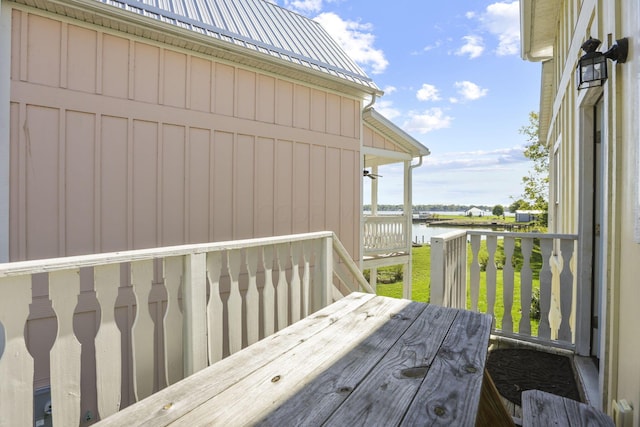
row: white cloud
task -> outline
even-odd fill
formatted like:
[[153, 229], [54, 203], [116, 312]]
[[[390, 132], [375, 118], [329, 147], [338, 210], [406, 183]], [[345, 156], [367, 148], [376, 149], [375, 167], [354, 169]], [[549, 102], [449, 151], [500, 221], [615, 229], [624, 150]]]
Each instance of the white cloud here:
[[499, 2], [489, 5], [484, 12], [478, 15], [473, 15], [469, 18], [477, 18], [480, 22], [485, 30], [498, 38], [498, 45], [495, 51], [497, 55], [501, 56], [510, 55], [515, 55], [519, 53], [520, 35], [520, 22], [519, 1], [512, 1], [510, 2]]
[[346, 21], [334, 13], [322, 13], [313, 19], [320, 23], [326, 30], [342, 47], [349, 56], [360, 65], [370, 67], [373, 74], [378, 74], [384, 72], [388, 64], [383, 51], [378, 49], [374, 48], [375, 37], [372, 32], [372, 25], [353, 21]]
[[422, 112], [409, 112], [409, 118], [401, 127], [409, 132], [415, 132], [423, 134], [436, 130], [450, 127], [453, 118], [446, 115], [444, 111], [440, 108], [432, 108]]
[[439, 95], [439, 91], [435, 86], [428, 84], [423, 84], [421, 88], [417, 91], [416, 96], [418, 100], [423, 101], [437, 101], [441, 99]]
[[463, 97], [463, 100], [471, 101], [479, 99], [487, 95], [489, 89], [482, 88], [474, 83], [467, 81], [462, 81], [458, 82], [455, 82], [454, 86], [458, 89], [458, 93]]
[[286, 8], [291, 9], [304, 14], [314, 12], [319, 12], [322, 8], [323, 4], [323, 0], [285, 0], [284, 4]]
[[482, 37], [475, 35], [469, 35], [462, 38], [466, 43], [458, 49], [455, 54], [460, 56], [469, 55], [469, 58], [472, 59], [476, 58], [482, 55], [484, 48], [483, 41]]
[[442, 170], [446, 169], [453, 170], [467, 170], [480, 171], [510, 168], [510, 165], [517, 164], [530, 161], [524, 155], [524, 148], [521, 146], [502, 148], [491, 150], [479, 150], [464, 152], [451, 152], [432, 155], [424, 159], [429, 170]]
[[385, 94], [389, 95], [397, 91], [397, 88], [394, 86], [388, 86], [383, 89], [383, 90]]
[[393, 107], [393, 102], [386, 100], [379, 100], [374, 106], [375, 110], [382, 114], [386, 119], [392, 120], [396, 118], [401, 116], [401, 112]]

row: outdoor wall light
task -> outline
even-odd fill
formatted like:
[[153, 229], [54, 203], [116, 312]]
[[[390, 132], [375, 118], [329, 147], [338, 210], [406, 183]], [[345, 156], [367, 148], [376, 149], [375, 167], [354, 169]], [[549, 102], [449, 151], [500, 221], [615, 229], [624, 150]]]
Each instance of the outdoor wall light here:
[[619, 63], [623, 63], [627, 60], [628, 46], [628, 38], [619, 39], [610, 49], [603, 53], [595, 50], [601, 45], [601, 40], [590, 38], [582, 44], [581, 49], [586, 53], [579, 59], [577, 71], [578, 90], [592, 87], [601, 86], [608, 78], [606, 58], [610, 59]]

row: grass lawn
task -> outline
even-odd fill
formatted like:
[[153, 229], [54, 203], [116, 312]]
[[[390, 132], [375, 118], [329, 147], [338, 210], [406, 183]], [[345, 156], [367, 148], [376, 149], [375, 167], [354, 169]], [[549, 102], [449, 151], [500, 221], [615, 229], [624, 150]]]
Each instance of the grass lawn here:
[[[430, 288], [430, 260], [431, 250], [430, 246], [427, 245], [413, 249], [412, 278], [412, 300], [422, 302], [429, 302]], [[520, 305], [520, 278], [519, 267], [522, 257], [518, 245], [514, 254], [516, 269], [514, 276], [514, 289], [513, 306], [511, 311], [514, 328], [517, 331], [521, 316]], [[504, 311], [503, 290], [503, 276], [501, 269], [497, 271], [496, 286], [496, 298], [494, 309], [496, 320], [496, 328], [501, 329]], [[379, 295], [402, 298], [402, 281], [389, 284], [378, 284], [377, 291]], [[482, 313], [487, 311], [487, 302], [486, 273], [481, 270], [480, 279], [480, 287], [478, 308]], [[539, 284], [537, 275], [541, 264], [539, 257], [539, 248], [535, 248], [532, 257], [531, 262], [534, 273], [534, 289], [538, 288]], [[531, 320], [532, 335], [537, 335], [538, 320]], [[467, 308], [471, 308], [471, 299], [468, 285], [467, 288]], [[486, 251], [484, 241], [479, 255], [481, 259]], [[467, 257], [469, 265], [471, 261], [471, 249], [469, 244]], [[501, 259], [501, 244], [495, 258]], [[469, 274], [467, 274], [467, 284], [470, 282]]]

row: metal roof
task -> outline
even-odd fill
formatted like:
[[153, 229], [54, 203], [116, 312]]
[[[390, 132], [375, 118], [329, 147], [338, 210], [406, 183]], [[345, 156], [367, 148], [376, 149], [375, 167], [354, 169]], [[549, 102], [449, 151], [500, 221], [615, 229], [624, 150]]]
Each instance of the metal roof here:
[[240, 46], [286, 61], [378, 90], [377, 86], [328, 34], [320, 24], [303, 16], [264, 0], [95, 0], [101, 3], [113, 6]]

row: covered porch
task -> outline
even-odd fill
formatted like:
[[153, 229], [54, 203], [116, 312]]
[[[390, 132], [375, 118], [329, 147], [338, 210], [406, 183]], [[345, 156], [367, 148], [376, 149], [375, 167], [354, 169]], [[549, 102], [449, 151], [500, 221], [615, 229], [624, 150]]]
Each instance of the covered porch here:
[[[377, 269], [381, 267], [401, 265], [403, 273], [403, 298], [411, 299], [411, 277], [412, 221], [413, 217], [412, 204], [412, 173], [415, 168], [422, 166], [423, 158], [431, 152], [423, 145], [376, 111], [372, 107], [363, 113], [364, 126], [362, 154], [363, 160], [363, 186], [369, 186], [371, 212], [362, 215], [362, 251], [363, 256], [362, 269], [369, 270], [371, 288], [376, 289]], [[385, 178], [379, 174], [379, 167], [393, 164], [402, 165], [403, 174], [402, 185], [398, 190], [397, 196], [402, 199], [402, 212], [387, 213], [378, 211], [379, 182]]]

